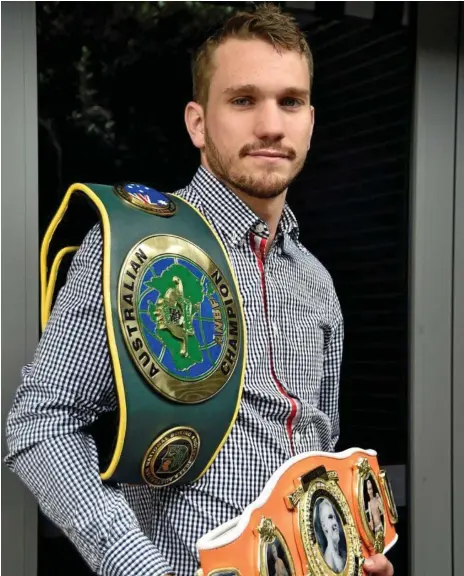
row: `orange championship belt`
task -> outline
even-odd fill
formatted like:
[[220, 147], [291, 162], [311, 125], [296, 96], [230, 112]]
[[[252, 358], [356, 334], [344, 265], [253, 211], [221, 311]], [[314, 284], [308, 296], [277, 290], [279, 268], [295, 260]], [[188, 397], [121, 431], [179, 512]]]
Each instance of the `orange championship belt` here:
[[197, 542], [200, 566], [195, 576], [361, 576], [366, 573], [363, 568], [364, 559], [376, 553], [386, 553], [398, 540], [395, 526], [398, 516], [393, 494], [386, 472], [378, 467], [377, 452], [355, 448], [338, 453], [308, 452], [294, 457], [282, 465], [271, 477], [258, 498], [238, 517], [209, 532]]

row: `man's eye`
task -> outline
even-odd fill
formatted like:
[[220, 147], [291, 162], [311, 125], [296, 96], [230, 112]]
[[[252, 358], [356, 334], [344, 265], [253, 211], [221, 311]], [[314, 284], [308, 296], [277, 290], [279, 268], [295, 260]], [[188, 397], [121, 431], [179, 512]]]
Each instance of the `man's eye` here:
[[304, 103], [300, 100], [295, 98], [288, 97], [283, 99], [281, 103], [283, 106], [292, 108], [301, 106]]
[[241, 106], [245, 106], [251, 104], [251, 102], [250, 98], [244, 97], [239, 97], [241, 98], [236, 98], [233, 102], [234, 105]]

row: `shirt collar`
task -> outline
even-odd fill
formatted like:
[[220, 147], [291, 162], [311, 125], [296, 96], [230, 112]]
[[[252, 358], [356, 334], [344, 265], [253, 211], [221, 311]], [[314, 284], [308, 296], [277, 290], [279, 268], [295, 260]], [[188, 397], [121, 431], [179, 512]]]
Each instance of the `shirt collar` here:
[[[266, 224], [233, 192], [223, 184], [209, 171], [205, 167], [200, 166], [193, 178], [190, 185], [193, 190], [200, 198], [205, 215], [214, 222], [231, 244], [237, 245], [245, 241], [247, 236], [250, 231], [264, 238], [268, 237], [269, 233]], [[296, 240], [299, 233], [297, 219], [286, 202], [278, 229], [277, 236], [291, 235]]]
[[297, 219], [295, 215], [286, 202], [284, 208], [281, 219], [279, 225], [279, 232], [284, 235], [286, 234], [297, 240], [299, 236], [299, 228]]

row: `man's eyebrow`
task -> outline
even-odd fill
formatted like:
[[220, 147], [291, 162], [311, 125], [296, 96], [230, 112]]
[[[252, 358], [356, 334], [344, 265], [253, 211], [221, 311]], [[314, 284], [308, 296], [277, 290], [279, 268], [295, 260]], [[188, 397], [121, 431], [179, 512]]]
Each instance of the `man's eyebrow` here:
[[[255, 94], [260, 92], [260, 89], [256, 85], [250, 84], [244, 85], [238, 85], [229, 87], [222, 92], [226, 95], [233, 96], [239, 94]], [[295, 96], [303, 98], [309, 98], [310, 94], [310, 90], [296, 87], [289, 87], [282, 90], [282, 95], [289, 96]]]
[[295, 87], [290, 87], [284, 91], [285, 95], [297, 96], [298, 97], [304, 98], [308, 98], [309, 100], [310, 92], [308, 89], [304, 89]]
[[230, 95], [234, 95], [240, 93], [255, 93], [259, 91], [256, 85], [251, 84], [247, 84], [245, 85], [239, 85], [228, 87], [228, 88], [224, 90], [224, 94]]

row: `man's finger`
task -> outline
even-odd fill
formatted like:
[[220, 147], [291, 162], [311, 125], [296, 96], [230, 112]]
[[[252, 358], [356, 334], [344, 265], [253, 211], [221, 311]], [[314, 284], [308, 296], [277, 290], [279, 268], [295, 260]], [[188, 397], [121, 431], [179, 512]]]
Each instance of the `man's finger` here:
[[383, 554], [377, 554], [365, 560], [364, 565], [365, 568], [370, 574], [382, 576], [393, 576], [394, 572], [393, 566]]

